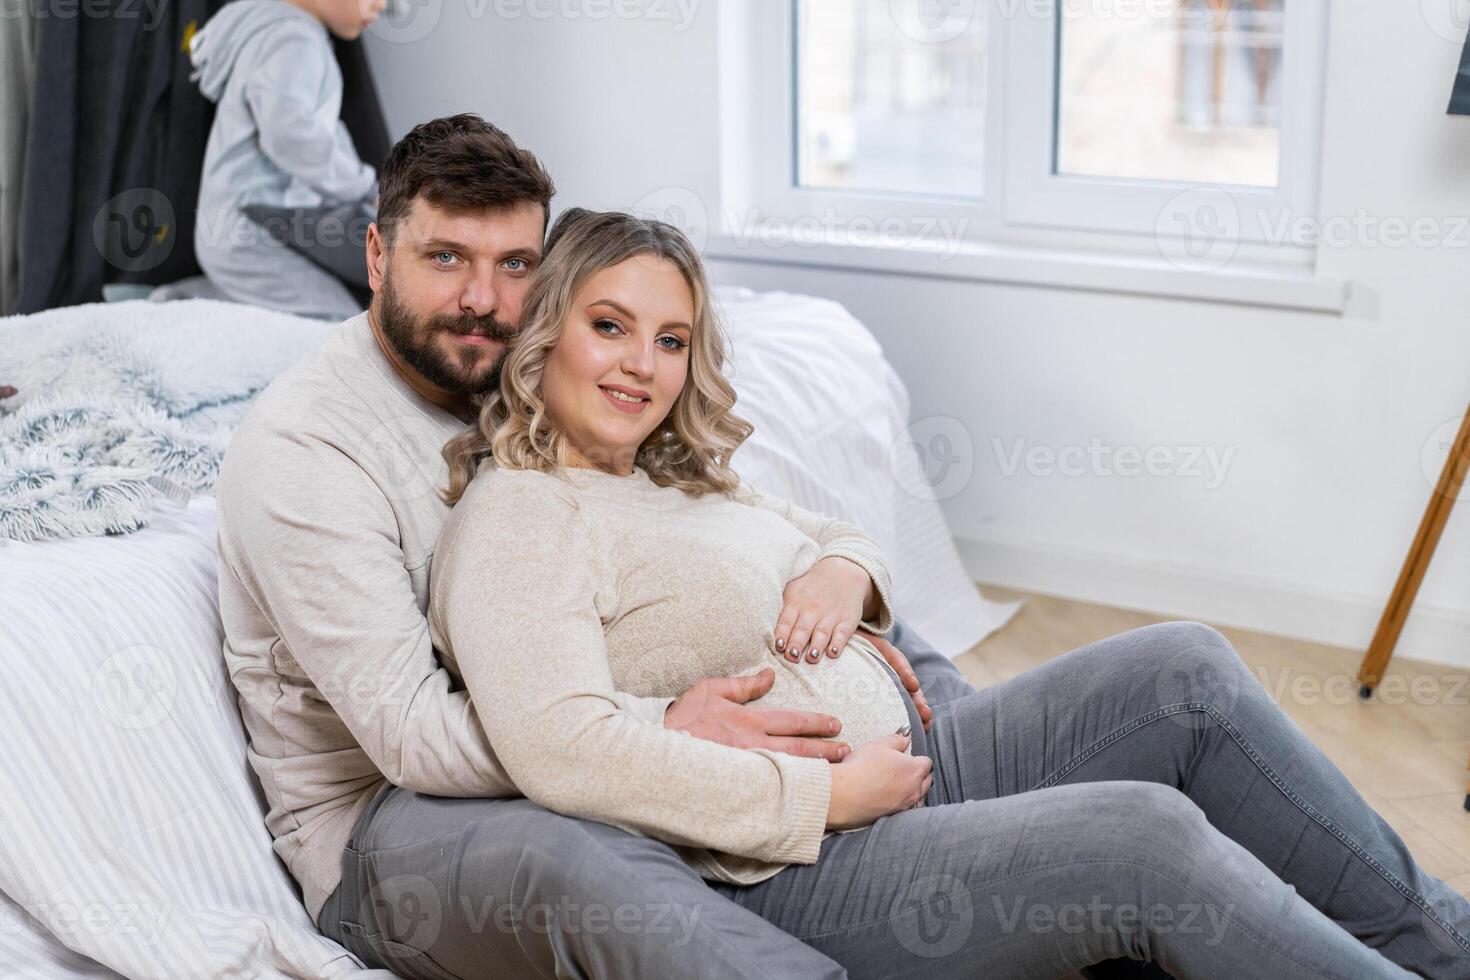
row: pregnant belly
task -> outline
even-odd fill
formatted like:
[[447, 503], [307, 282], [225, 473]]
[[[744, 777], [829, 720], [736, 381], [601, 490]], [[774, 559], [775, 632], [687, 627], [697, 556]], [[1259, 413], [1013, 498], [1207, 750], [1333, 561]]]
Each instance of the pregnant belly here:
[[907, 697], [875, 649], [864, 639], [854, 636], [838, 659], [823, 657], [816, 665], [803, 661], [794, 664], [782, 657], [772, 657], [776, 677], [771, 691], [751, 704], [758, 707], [820, 712], [836, 716], [843, 726], [835, 740], [846, 743], [854, 749], [910, 723]]

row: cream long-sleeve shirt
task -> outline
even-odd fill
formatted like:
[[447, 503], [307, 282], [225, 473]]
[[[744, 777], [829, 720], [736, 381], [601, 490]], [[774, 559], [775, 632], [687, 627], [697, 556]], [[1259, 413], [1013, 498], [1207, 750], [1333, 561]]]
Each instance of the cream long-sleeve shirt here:
[[655, 484], [640, 468], [627, 477], [578, 468], [556, 474], [498, 469], [487, 462], [454, 510], [439, 541], [431, 575], [430, 630], [447, 668], [462, 679], [509, 778], [531, 800], [568, 815], [604, 822], [673, 843], [705, 878], [748, 884], [770, 877], [789, 864], [815, 862], [824, 833], [831, 783], [829, 763], [761, 750], [740, 750], [637, 721], [620, 697], [674, 698], [702, 678], [752, 674], [769, 665], [777, 670], [774, 686], [755, 706], [829, 712], [843, 721], [842, 739], [855, 748], [909, 723], [904, 697], [874, 647], [856, 636], [840, 658], [792, 664], [774, 650], [774, 633], [786, 584], [824, 557], [841, 555], [867, 570], [881, 600], [880, 622], [865, 624], [881, 633], [892, 627], [889, 576], [876, 544], [858, 529], [741, 487], [736, 493], [695, 495]]
[[[300, 886], [312, 921], [340, 880], [342, 852], [357, 818], [385, 780], [420, 793], [453, 797], [496, 797], [520, 795], [497, 759], [468, 695], [435, 656], [426, 619], [431, 557], [450, 510], [437, 493], [448, 481], [441, 446], [463, 428], [463, 422], [422, 398], [398, 375], [377, 345], [365, 313], [347, 320], [319, 347], [281, 375], [257, 398], [234, 435], [217, 482], [220, 609], [225, 633], [224, 656], [247, 732], [247, 759], [261, 781], [275, 850]], [[619, 703], [643, 724], [661, 727], [667, 700], [624, 698]]]
[[[393, 369], [374, 339], [366, 313], [347, 320], [317, 349], [281, 375], [258, 397], [232, 439], [217, 482], [220, 609], [225, 633], [224, 656], [247, 732], [247, 760], [261, 781], [275, 850], [299, 885], [312, 921], [340, 881], [342, 852], [356, 820], [385, 781], [422, 793], [453, 797], [521, 796], [485, 735], [478, 706], [435, 654], [426, 617], [431, 559], [450, 510], [437, 493], [448, 481], [440, 449], [464, 424], [417, 394]], [[668, 699], [615, 694], [612, 699], [628, 716], [660, 730]], [[792, 813], [772, 803], [762, 814], [772, 846], [803, 837]]]

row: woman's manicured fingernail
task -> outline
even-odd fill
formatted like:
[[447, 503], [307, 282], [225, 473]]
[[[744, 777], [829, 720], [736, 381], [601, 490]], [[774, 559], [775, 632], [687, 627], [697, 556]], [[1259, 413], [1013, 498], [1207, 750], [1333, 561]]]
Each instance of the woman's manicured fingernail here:
[[777, 638], [775, 642], [776, 648], [779, 650], [785, 650], [785, 638]]
[[839, 649], [835, 644], [830, 648], [829, 652], [831, 656], [835, 657], [839, 654]]
[[808, 653], [807, 658], [810, 663], [815, 663], [819, 661], [820, 657], [819, 651], [814, 649]]
[[909, 735], [911, 731], [911, 726], [906, 724], [897, 729], [896, 734], [903, 736]]

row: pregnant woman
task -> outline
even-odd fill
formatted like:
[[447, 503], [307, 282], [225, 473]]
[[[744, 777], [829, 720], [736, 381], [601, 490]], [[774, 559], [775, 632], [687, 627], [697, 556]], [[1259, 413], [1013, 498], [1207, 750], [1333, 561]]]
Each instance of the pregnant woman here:
[[[525, 308], [524, 325], [477, 422], [445, 448], [456, 506], [435, 553], [429, 619], [436, 647], [469, 693], [509, 782], [534, 803], [664, 840], [725, 895], [839, 961], [853, 977], [1048, 977], [1117, 957], [1156, 961], [1177, 977], [1470, 977], [1470, 905], [1415, 865], [1403, 843], [1268, 697], [1220, 635], [1197, 624], [1163, 624], [1076, 651], [1003, 685], [940, 705], [926, 733], [913, 703], [857, 626], [881, 633], [891, 625], [888, 574], [875, 544], [854, 527], [804, 511], [743, 486], [728, 462], [751, 428], [734, 414], [735, 394], [721, 376], [723, 342], [698, 254], [675, 228], [622, 214], [570, 211], [556, 223]], [[662, 714], [697, 679], [770, 670], [776, 679], [760, 704], [835, 714], [849, 752], [838, 762], [728, 747], [681, 733]]]

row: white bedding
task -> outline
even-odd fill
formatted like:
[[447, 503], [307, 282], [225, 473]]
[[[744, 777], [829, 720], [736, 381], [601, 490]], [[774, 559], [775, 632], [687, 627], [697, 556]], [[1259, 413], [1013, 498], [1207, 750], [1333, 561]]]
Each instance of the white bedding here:
[[812, 510], [856, 523], [880, 544], [891, 569], [896, 609], [909, 625], [944, 654], [957, 656], [1009, 621], [1019, 604], [984, 601], [964, 570], [939, 507], [932, 497], [913, 492], [928, 487], [909, 434], [909, 394], [871, 333], [839, 303], [800, 294], [723, 289], [715, 293], [725, 315], [734, 355], [727, 374], [739, 393], [736, 412], [754, 424], [755, 432], [732, 460], [743, 481]]
[[[80, 538], [39, 543], [0, 542], [0, 798], [4, 800], [4, 832], [0, 834], [0, 975], [44, 978], [124, 975], [138, 977], [379, 977], [314, 929], [270, 843], [259, 793], [245, 759], [243, 730], [222, 660], [215, 583], [213, 499], [204, 495], [184, 507], [155, 500], [144, 530], [115, 538]], [[837, 304], [801, 296], [722, 291], [735, 351], [731, 376], [740, 394], [739, 412], [756, 425], [756, 434], [735, 458], [742, 477], [768, 491], [861, 524], [886, 548], [900, 612], [922, 635], [953, 656], [1008, 619], [1012, 608], [982, 602], [961, 568], [936, 504], [907, 492], [916, 462], [903, 456], [908, 396], [869, 333]], [[194, 301], [151, 305], [151, 346], [205, 311], [247, 319], [285, 317], [226, 304]], [[111, 309], [102, 305], [85, 308], [103, 324]], [[0, 328], [24, 327], [15, 317]]]
[[[317, 933], [271, 844], [261, 799], [246, 762], [243, 728], [223, 663], [215, 587], [214, 500], [205, 496], [185, 508], [157, 503], [149, 528], [128, 536], [0, 545], [0, 656], [5, 682], [0, 688], [0, 799], [5, 800], [4, 833], [0, 833], [0, 888], [10, 900], [0, 932], [0, 973], [40, 977], [107, 976], [96, 962], [126, 976], [151, 978], [392, 976], [384, 971], [366, 971], [346, 950]], [[67, 954], [67, 946], [96, 963]], [[43, 942], [42, 929], [60, 941]]]

